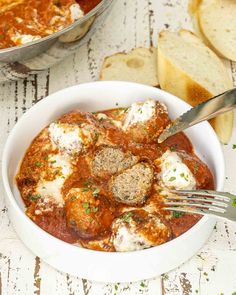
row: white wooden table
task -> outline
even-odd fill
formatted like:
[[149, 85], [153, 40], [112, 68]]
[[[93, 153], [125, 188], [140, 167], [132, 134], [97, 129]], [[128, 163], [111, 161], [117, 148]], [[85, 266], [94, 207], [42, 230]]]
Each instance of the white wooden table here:
[[[125, 294], [148, 294], [155, 295], [164, 294], [168, 295], [191, 294], [215, 295], [220, 294], [229, 295], [236, 294], [236, 225], [225, 222], [218, 222], [207, 244], [189, 261], [169, 273], [148, 281], [126, 284], [104, 284], [91, 282], [62, 273], [54, 269], [33, 255], [22, 243], [16, 235], [7, 215], [7, 210], [4, 204], [2, 183], [1, 182], [0, 209], [0, 295], [26, 295], [30, 294], [43, 295], [71, 295], [82, 294], [86, 295]], [[112, 12], [104, 26], [100, 28], [90, 41], [73, 55], [44, 73], [30, 77], [22, 81], [0, 85], [0, 148], [1, 152], [8, 133], [22, 114], [35, 103], [49, 94], [62, 88], [97, 79], [102, 60], [106, 55], [140, 46], [147, 47], [151, 45], [156, 45], [157, 33], [165, 27], [174, 30], [182, 27], [191, 28], [191, 23], [187, 11], [187, 0], [117, 0]], [[236, 193], [236, 149], [233, 149], [233, 144], [236, 144], [236, 129], [231, 142], [223, 147], [226, 160], [226, 176], [225, 189]], [[236, 85], [236, 64], [227, 62], [227, 65], [233, 76]]]

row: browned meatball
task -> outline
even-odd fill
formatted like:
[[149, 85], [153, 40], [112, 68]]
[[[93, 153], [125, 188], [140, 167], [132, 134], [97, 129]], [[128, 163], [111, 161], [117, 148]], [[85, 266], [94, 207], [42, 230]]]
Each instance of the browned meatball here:
[[207, 189], [214, 189], [214, 185], [213, 176], [210, 170], [207, 165], [203, 162], [195, 155], [186, 153], [187, 152], [178, 152], [178, 153], [182, 160], [188, 167], [194, 176], [196, 180], [196, 188]]
[[148, 100], [143, 103], [136, 103], [132, 104], [130, 108], [128, 109], [127, 114], [124, 120], [123, 129], [135, 142], [140, 143], [148, 143], [152, 142], [156, 140], [163, 130], [170, 122], [167, 111], [164, 105], [160, 103], [153, 100]]
[[139, 159], [138, 157], [133, 155], [129, 152], [128, 153], [124, 153], [119, 147], [107, 146], [102, 146], [96, 153], [94, 158], [92, 162], [92, 171], [94, 175], [100, 177], [104, 177], [109, 176], [122, 171], [132, 166], [137, 163]]
[[153, 170], [151, 166], [147, 163], [142, 162], [135, 165], [131, 168], [126, 170], [122, 173], [112, 178], [110, 184], [110, 188], [112, 192], [115, 199], [119, 202], [130, 204], [139, 204], [144, 202], [150, 192], [153, 180]]
[[91, 239], [104, 236], [108, 231], [113, 220], [113, 211], [109, 203], [104, 196], [98, 195], [96, 188], [95, 191], [81, 188], [72, 188], [69, 192], [66, 197], [65, 204], [66, 214], [67, 226], [73, 229], [77, 232], [78, 236], [85, 239]]
[[141, 210], [134, 210], [123, 213], [119, 218], [115, 219], [112, 225], [112, 241], [115, 249], [120, 252], [131, 251], [139, 250], [162, 244], [166, 242], [170, 239], [172, 235], [170, 227], [165, 224], [156, 214], [151, 214], [144, 210], [140, 209]]

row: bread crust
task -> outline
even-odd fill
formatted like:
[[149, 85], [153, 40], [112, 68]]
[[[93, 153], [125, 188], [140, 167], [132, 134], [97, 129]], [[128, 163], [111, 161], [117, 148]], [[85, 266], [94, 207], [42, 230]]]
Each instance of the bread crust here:
[[[171, 93], [185, 101], [191, 105], [195, 106], [215, 96], [204, 87], [197, 82], [192, 79], [189, 75], [180, 68], [175, 65], [171, 60], [166, 57], [164, 51], [163, 53], [159, 45], [158, 48], [158, 72], [159, 82], [162, 89], [167, 91]], [[227, 143], [231, 137], [233, 126], [233, 112], [228, 112], [211, 120], [210, 122], [212, 126], [215, 130], [218, 135], [221, 142], [223, 143]], [[159, 33], [159, 43], [163, 36], [164, 32]], [[229, 84], [226, 88], [231, 87]]]

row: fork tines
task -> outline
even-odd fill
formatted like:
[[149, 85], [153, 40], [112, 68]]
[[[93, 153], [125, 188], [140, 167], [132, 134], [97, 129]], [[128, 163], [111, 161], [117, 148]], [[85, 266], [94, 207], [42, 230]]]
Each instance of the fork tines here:
[[165, 204], [166, 206], [165, 210], [179, 211], [192, 213], [203, 214], [208, 214], [216, 212], [218, 216], [219, 215], [224, 214], [227, 208], [230, 204], [230, 194], [223, 192], [219, 192], [208, 190], [171, 190], [169, 195], [165, 197]]

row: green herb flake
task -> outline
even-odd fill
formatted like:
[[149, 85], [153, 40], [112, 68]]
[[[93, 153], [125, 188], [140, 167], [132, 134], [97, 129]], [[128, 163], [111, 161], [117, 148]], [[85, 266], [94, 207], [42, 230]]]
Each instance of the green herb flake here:
[[185, 213], [183, 212], [177, 211], [173, 211], [172, 215], [174, 219], [175, 218], [179, 218], [183, 216], [184, 216]]
[[170, 147], [170, 151], [174, 152], [175, 151], [177, 150], [177, 145], [173, 145]]
[[95, 132], [94, 141], [97, 142], [99, 138], [100, 134], [96, 131]]
[[133, 213], [131, 212], [126, 212], [123, 216], [122, 218], [124, 222], [125, 222], [129, 223], [131, 219], [131, 218], [133, 215]]
[[173, 172], [176, 172], [176, 168], [175, 169], [174, 167]]
[[54, 164], [58, 161], [54, 160], [50, 162], [52, 163], [50, 164]]
[[41, 167], [42, 165], [42, 163], [40, 162], [36, 162], [35, 165], [37, 167]]
[[235, 195], [232, 199], [232, 206], [236, 207], [236, 197]]
[[96, 213], [98, 211], [98, 207], [93, 207], [92, 210], [92, 212]]
[[41, 195], [39, 194], [34, 194], [36, 195], [30, 194], [28, 197], [28, 199], [34, 202], [40, 199], [41, 197]]
[[140, 285], [142, 288], [148, 287], [143, 283], [145, 282], [141, 282]]
[[114, 287], [115, 289], [116, 292], [118, 289], [118, 285], [116, 283]]
[[46, 161], [50, 158], [49, 157], [48, 155], [44, 157], [45, 162]]
[[76, 196], [71, 196], [70, 200], [73, 201], [75, 201], [77, 199]]
[[236, 144], [233, 144], [232, 149], [236, 149]]
[[204, 276], [208, 276], [208, 273], [204, 272], [203, 274]]
[[91, 212], [91, 208], [88, 208], [85, 210], [86, 214], [90, 214]]
[[83, 208], [88, 209], [90, 206], [90, 204], [88, 203], [84, 203], [82, 204]]
[[176, 180], [176, 177], [171, 177], [168, 181], [172, 182], [172, 181]]
[[86, 187], [88, 188], [84, 188], [83, 187], [82, 192], [86, 192], [90, 191], [90, 188]]
[[100, 192], [100, 190], [101, 189], [97, 188], [93, 191], [93, 196], [96, 197], [97, 197]]
[[199, 164], [195, 163], [194, 166], [194, 174], [196, 174], [199, 170]]

